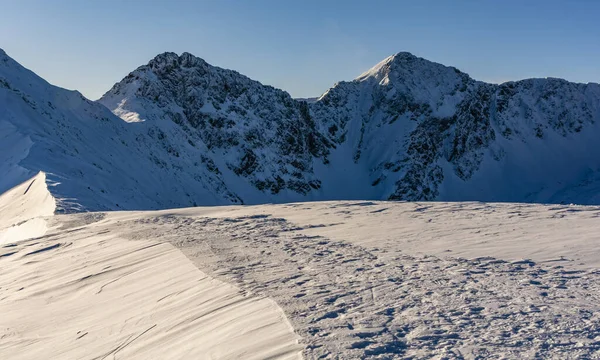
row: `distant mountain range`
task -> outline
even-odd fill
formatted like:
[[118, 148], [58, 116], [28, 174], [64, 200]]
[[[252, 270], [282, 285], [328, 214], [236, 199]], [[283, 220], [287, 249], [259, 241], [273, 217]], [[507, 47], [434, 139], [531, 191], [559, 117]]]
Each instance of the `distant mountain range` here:
[[126, 209], [150, 209], [193, 206], [343, 199], [489, 201], [600, 204], [600, 85], [571, 83], [560, 79], [531, 79], [497, 85], [477, 81], [458, 70], [405, 53], [394, 54], [352, 81], [338, 83], [317, 99], [293, 99], [288, 93], [250, 79], [234, 71], [217, 68], [190, 54], [162, 53], [128, 75], [96, 102], [85, 99], [80, 93], [54, 87], [0, 51], [0, 193], [43, 171], [59, 212]]

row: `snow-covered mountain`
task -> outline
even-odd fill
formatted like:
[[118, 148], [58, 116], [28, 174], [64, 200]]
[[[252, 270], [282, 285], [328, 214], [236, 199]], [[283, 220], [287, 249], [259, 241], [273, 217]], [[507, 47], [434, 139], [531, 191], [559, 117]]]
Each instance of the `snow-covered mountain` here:
[[600, 132], [600, 84], [574, 84], [560, 79], [534, 79], [495, 85], [473, 80], [463, 72], [404, 53], [393, 55], [352, 81], [338, 83], [315, 101], [296, 100], [284, 91], [260, 84], [234, 71], [214, 67], [189, 54], [163, 53], [131, 73], [96, 102], [88, 101], [78, 93], [54, 87], [0, 52], [0, 169], [0, 193], [43, 170], [51, 193], [57, 200], [59, 210], [147, 209], [204, 205], [347, 199], [440, 200], [468, 200], [600, 204], [600, 150], [595, 141]]
[[147, 64], [135, 70], [103, 96], [99, 101], [125, 120], [131, 122], [144, 122], [146, 126], [165, 136], [160, 141], [166, 144], [168, 151], [176, 157], [188, 155], [194, 167], [202, 167], [213, 173], [215, 178], [223, 181], [230, 190], [246, 203], [253, 203], [286, 199], [300, 199], [312, 190], [320, 188], [321, 182], [314, 174], [313, 163], [328, 163], [327, 156], [332, 145], [318, 130], [306, 102], [296, 101], [286, 92], [261, 84], [235, 72], [214, 67], [188, 53], [179, 56], [173, 53], [164, 53], [156, 57]]
[[240, 199], [226, 188], [220, 177], [207, 170], [207, 166], [198, 166], [202, 161], [199, 150], [196, 158], [187, 153], [179, 155], [171, 144], [193, 147], [182, 139], [171, 139], [156, 126], [149, 123], [125, 123], [101, 104], [86, 99], [78, 92], [65, 90], [51, 85], [7, 56], [4, 52], [0, 52], [0, 153], [0, 194], [39, 172], [45, 173], [50, 192], [56, 200], [58, 212], [88, 210], [121, 209], [139, 209], [192, 206], [198, 203], [221, 204], [227, 201], [240, 203]]
[[402, 200], [459, 200], [600, 203], [600, 150], [596, 139], [600, 132], [600, 84], [577, 84], [558, 79], [532, 79], [495, 85], [476, 81], [457, 69], [430, 62], [407, 53], [400, 53], [386, 59], [353, 81], [339, 83], [323, 95], [312, 107], [313, 117], [328, 130], [330, 139], [351, 154], [360, 171], [368, 175], [371, 187], [378, 189], [362, 197]]

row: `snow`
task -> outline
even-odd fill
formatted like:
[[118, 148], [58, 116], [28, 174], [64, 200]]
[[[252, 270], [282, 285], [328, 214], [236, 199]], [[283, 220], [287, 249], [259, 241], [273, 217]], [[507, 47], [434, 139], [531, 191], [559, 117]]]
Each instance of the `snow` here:
[[458, 70], [404, 53], [391, 56], [353, 82], [340, 82], [314, 102], [296, 101], [283, 91], [258, 83], [234, 71], [217, 68], [189, 54], [164, 53], [137, 69], [112, 88], [99, 102], [89, 101], [76, 92], [54, 87], [2, 53], [0, 62], [0, 193], [43, 171], [59, 213], [114, 210], [147, 210], [204, 205], [252, 204], [354, 199], [399, 200], [487, 201], [600, 204], [600, 148], [595, 145], [600, 123], [600, 87], [596, 84], [575, 84], [555, 79], [535, 79], [496, 85], [477, 82]]
[[463, 202], [447, 203], [425, 202], [363, 202], [326, 202], [260, 206], [248, 208], [231, 208], [235, 216], [248, 216], [266, 214], [285, 219], [304, 229], [303, 234], [324, 236], [335, 240], [348, 242], [359, 246], [393, 248], [401, 249], [411, 254], [471, 258], [493, 256], [510, 261], [530, 259], [538, 263], [551, 263], [559, 259], [573, 267], [584, 270], [600, 268], [600, 250], [597, 246], [600, 242], [600, 207], [592, 206]]
[[126, 123], [103, 106], [83, 98], [81, 94], [52, 86], [5, 55], [0, 57], [0, 152], [0, 191], [3, 192], [30, 178], [41, 171], [45, 173], [49, 189], [56, 202], [56, 212], [66, 213], [86, 210], [127, 209], [153, 209], [182, 206], [193, 206], [195, 202], [210, 205], [223, 203], [223, 196], [228, 190], [219, 189], [218, 182], [204, 169], [193, 170], [199, 151], [177, 157], [164, 150], [169, 146], [159, 139], [161, 135], [157, 128], [142, 122]]
[[[164, 53], [130, 74], [96, 103], [75, 92], [54, 87], [0, 52], [0, 314], [0, 358], [282, 358], [547, 358], [600, 358], [600, 206], [525, 204], [520, 202], [600, 204], [600, 148], [596, 146], [600, 114], [600, 86], [569, 83], [558, 79], [536, 79], [493, 85], [477, 82], [458, 70], [399, 52], [351, 82], [340, 82], [311, 104], [293, 100], [287, 93], [255, 82], [233, 71], [213, 67], [189, 54]], [[342, 199], [273, 205], [200, 207], [190, 206]], [[458, 202], [385, 202], [389, 199], [454, 200]]]
[[[123, 358], [134, 359], [160, 358], [165, 359], [198, 358], [243, 359], [298, 359], [302, 348], [286, 316], [272, 299], [250, 294], [214, 278], [199, 270], [174, 246], [146, 239], [129, 240], [122, 237], [117, 229], [122, 222], [101, 212], [46, 218], [50, 223], [45, 237], [41, 231], [34, 240], [7, 238], [0, 250], [0, 327], [2, 331], [0, 342], [0, 358], [38, 359], [42, 358], [63, 359]], [[1, 198], [2, 221], [0, 231], [6, 226], [6, 215], [15, 221], [19, 218], [26, 219], [36, 214], [25, 210], [36, 211], [45, 216], [48, 206], [35, 207], [47, 201], [48, 193], [43, 191], [43, 174], [38, 174], [25, 194], [20, 186]]]
[[91, 358], [112, 353], [128, 358], [147, 358], [160, 354], [162, 358], [212, 357], [217, 358], [297, 358], [301, 349], [304, 358], [335, 357], [349, 359], [371, 357], [402, 358], [592, 358], [600, 354], [599, 312], [600, 207], [485, 203], [424, 203], [340, 201], [271, 205], [188, 208], [156, 211], [90, 213], [54, 216], [46, 235], [0, 248], [0, 296], [1, 326], [7, 334], [0, 344], [0, 357], [40, 358]]
[[32, 174], [32, 172], [20, 166], [19, 162], [27, 156], [33, 143], [29, 137], [18, 132], [16, 128], [9, 122], [0, 119], [0, 173], [4, 175], [0, 179], [0, 195], [18, 184]]
[[134, 112], [126, 110], [123, 108], [125, 105], [128, 99], [124, 99], [119, 102], [119, 104], [114, 108], [113, 112], [118, 116], [125, 121], [129, 123], [136, 122], [141, 122], [146, 120], [141, 119], [139, 113]]
[[362, 202], [327, 202], [183, 209], [118, 215], [110, 214], [123, 221], [119, 228], [129, 239], [152, 238], [176, 245], [203, 271], [248, 291], [274, 299], [285, 312], [302, 340], [305, 358], [334, 357], [353, 359], [374, 356], [392, 358], [462, 357], [467, 358], [585, 358], [599, 355], [598, 283], [600, 207], [467, 203]]
[[47, 224], [46, 217], [53, 215], [56, 208], [55, 201], [49, 192], [46, 183], [46, 177], [44, 173], [40, 172], [34, 177], [0, 195], [0, 241], [0, 245], [9, 242], [15, 242], [41, 236], [45, 234], [47, 230]]
[[357, 77], [356, 80], [360, 80], [359, 81], [368, 79], [374, 77], [378, 77], [385, 76], [385, 68], [393, 61], [396, 56], [395, 54], [384, 59], [370, 69], [366, 71]]

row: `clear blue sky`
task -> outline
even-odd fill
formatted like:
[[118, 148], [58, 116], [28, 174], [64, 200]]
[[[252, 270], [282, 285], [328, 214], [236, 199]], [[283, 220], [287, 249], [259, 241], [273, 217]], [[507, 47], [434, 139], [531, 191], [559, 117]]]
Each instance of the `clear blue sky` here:
[[318, 96], [337, 81], [352, 79], [384, 58], [399, 51], [408, 51], [431, 60], [458, 67], [476, 79], [497, 82], [533, 77], [560, 77], [579, 82], [600, 82], [600, 0], [519, 0], [425, 1], [278, 0], [148, 1], [77, 0], [0, 0], [0, 45], [8, 54], [52, 83], [63, 87], [79, 90], [89, 98], [96, 99], [132, 70], [164, 51], [189, 52], [217, 66], [233, 69], [262, 82], [286, 90], [296, 97]]

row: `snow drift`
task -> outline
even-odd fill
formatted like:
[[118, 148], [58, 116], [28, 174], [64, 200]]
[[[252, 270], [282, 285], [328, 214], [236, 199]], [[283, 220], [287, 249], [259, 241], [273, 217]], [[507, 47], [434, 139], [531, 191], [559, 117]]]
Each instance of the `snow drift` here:
[[46, 177], [44, 173], [40, 172], [34, 177], [0, 195], [0, 245], [9, 242], [14, 242], [44, 235], [47, 230], [47, 222], [46, 217], [53, 215], [56, 207], [55, 201], [48, 189], [46, 182]]

